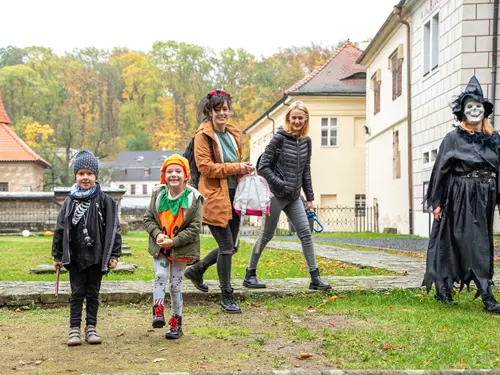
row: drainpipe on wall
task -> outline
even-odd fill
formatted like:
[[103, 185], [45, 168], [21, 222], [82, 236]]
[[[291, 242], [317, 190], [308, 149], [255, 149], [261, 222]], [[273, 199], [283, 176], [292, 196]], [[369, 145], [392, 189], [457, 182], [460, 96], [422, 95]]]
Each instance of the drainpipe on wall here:
[[270, 117], [268, 113], [267, 115], [267, 118], [271, 121], [272, 121], [272, 133], [274, 136], [275, 132], [275, 120]]
[[[498, 27], [499, 9], [499, 0], [494, 1], [493, 21], [493, 25], [492, 58], [492, 102], [495, 107], [496, 94], [497, 70], [497, 66], [498, 56], [500, 52], [498, 49], [498, 35], [499, 31]], [[491, 119], [491, 124], [494, 125], [495, 115], [495, 111], [494, 109]]]
[[411, 100], [412, 96], [411, 89], [411, 28], [409, 23], [402, 18], [402, 6], [394, 6], [393, 14], [397, 16], [400, 23], [404, 24], [407, 28], [407, 39], [406, 43], [407, 53], [406, 59], [407, 83], [407, 137], [408, 145], [407, 143], [408, 151], [408, 189], [409, 211], [409, 234], [413, 234], [414, 230], [413, 225], [413, 177], [412, 154], [412, 133], [411, 129], [412, 119], [412, 111]]

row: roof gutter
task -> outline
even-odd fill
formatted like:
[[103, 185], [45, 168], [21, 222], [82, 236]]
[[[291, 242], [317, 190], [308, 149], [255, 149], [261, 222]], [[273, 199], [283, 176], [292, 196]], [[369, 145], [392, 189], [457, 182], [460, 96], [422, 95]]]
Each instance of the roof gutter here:
[[[493, 114], [491, 117], [491, 124], [494, 125], [495, 116], [495, 112], [494, 108], [495, 108], [496, 93], [497, 71], [497, 66], [498, 56], [500, 51], [497, 52], [499, 27], [498, 28], [499, 8], [499, 0], [494, 0], [493, 23], [493, 27], [492, 50], [492, 92]], [[497, 124], [497, 131], [500, 126]]]
[[265, 118], [269, 118], [268, 115], [274, 110], [278, 107], [284, 102], [285, 102], [289, 95], [285, 93], [282, 98], [278, 101], [256, 120], [249, 126], [245, 129], [243, 130], [243, 134], [247, 134], [248, 131], [262, 120]]
[[398, 17], [399, 22], [407, 27], [407, 37], [406, 44], [407, 54], [406, 58], [407, 84], [407, 132], [408, 164], [407, 168], [408, 170], [408, 192], [409, 214], [409, 235], [413, 234], [413, 176], [412, 153], [412, 131], [411, 127], [412, 123], [412, 109], [411, 100], [412, 96], [411, 85], [411, 29], [410, 25], [402, 16], [402, 6], [404, 2], [400, 2], [398, 5], [394, 6], [393, 14]]

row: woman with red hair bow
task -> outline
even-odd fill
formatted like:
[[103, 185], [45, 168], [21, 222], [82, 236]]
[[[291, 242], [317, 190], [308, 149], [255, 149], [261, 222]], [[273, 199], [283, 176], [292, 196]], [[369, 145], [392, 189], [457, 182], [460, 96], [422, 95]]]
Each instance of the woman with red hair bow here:
[[196, 165], [200, 174], [200, 178], [198, 188], [205, 198], [205, 203], [203, 207], [203, 223], [207, 224], [214, 238], [218, 244], [218, 248], [212, 251], [198, 263], [187, 270], [185, 274], [200, 291], [208, 292], [208, 287], [203, 280], [203, 275], [207, 268], [216, 263], [221, 292], [221, 308], [227, 313], [241, 313], [240, 308], [235, 300], [231, 280], [232, 255], [237, 252], [236, 240], [240, 225], [240, 217], [234, 210], [232, 205], [239, 176], [248, 174], [254, 171], [254, 167], [249, 163], [242, 162], [242, 154], [240, 140], [242, 131], [228, 123], [232, 110], [231, 96], [224, 90], [210, 91], [199, 105], [198, 114], [199, 127], [194, 139], [194, 149]]

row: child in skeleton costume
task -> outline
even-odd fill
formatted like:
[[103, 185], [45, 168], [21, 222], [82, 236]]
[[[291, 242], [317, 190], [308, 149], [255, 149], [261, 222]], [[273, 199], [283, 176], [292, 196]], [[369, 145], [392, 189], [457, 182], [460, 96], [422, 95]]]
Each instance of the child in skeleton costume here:
[[200, 259], [200, 241], [199, 236], [202, 225], [202, 206], [204, 198], [198, 191], [187, 184], [190, 177], [189, 161], [176, 153], [165, 160], [160, 170], [160, 185], [153, 190], [149, 207], [144, 216], [145, 229], [149, 234], [149, 252], [153, 257], [153, 264], [155, 271], [153, 299], [154, 303], [152, 328], [161, 328], [165, 325], [164, 312], [164, 303], [167, 281], [169, 277], [171, 302], [172, 306], [172, 316], [169, 322], [170, 329], [164, 336], [168, 339], [179, 339], [182, 335], [182, 279], [187, 265], [195, 263]]
[[96, 181], [98, 177], [98, 160], [91, 152], [84, 150], [75, 155], [74, 170], [76, 183], [72, 187], [69, 195], [64, 202], [59, 213], [53, 239], [52, 254], [54, 261], [53, 265], [56, 269], [63, 266], [69, 270], [69, 274], [71, 290], [70, 303], [70, 329], [67, 344], [71, 346], [81, 345], [80, 330], [83, 300], [86, 299], [86, 317], [85, 340], [91, 344], [101, 344], [101, 338], [96, 330], [97, 316], [99, 303], [98, 298], [102, 276], [117, 266], [117, 260], [121, 255], [121, 247], [122, 243], [117, 204], [111, 197], [101, 191], [100, 185]]
[[460, 289], [474, 281], [478, 290], [476, 296], [481, 295], [485, 310], [492, 313], [500, 313], [500, 305], [495, 299], [492, 291], [494, 266], [493, 224], [495, 208], [500, 202], [499, 168], [500, 164], [500, 136], [493, 129], [487, 118], [493, 112], [493, 105], [484, 96], [478, 80], [473, 76], [465, 90], [453, 103], [452, 110], [460, 124], [443, 138], [433, 169], [426, 198], [428, 206], [433, 208], [434, 220], [428, 247], [427, 264], [423, 285], [429, 290], [435, 283], [436, 291], [435, 298], [447, 304], [455, 304], [451, 292], [455, 283], [460, 283]]

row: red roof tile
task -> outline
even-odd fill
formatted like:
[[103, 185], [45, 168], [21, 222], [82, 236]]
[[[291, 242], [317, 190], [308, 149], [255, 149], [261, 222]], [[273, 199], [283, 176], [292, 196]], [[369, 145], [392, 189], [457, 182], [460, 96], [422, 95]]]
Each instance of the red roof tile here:
[[11, 122], [4, 108], [2, 98], [0, 93], [0, 123], [7, 124], [7, 125], [11, 124]]
[[348, 41], [322, 65], [310, 73], [286, 91], [285, 94], [298, 93], [304, 94], [309, 93], [354, 94], [358, 93], [363, 95], [366, 91], [366, 77], [359, 77], [359, 73], [366, 73], [366, 68], [356, 63], [357, 58], [361, 55], [363, 51]]
[[39, 162], [49, 167], [52, 165], [37, 154], [25, 143], [17, 135], [10, 127], [10, 126], [4, 123], [0, 123], [0, 162], [11, 162], [26, 161]]

